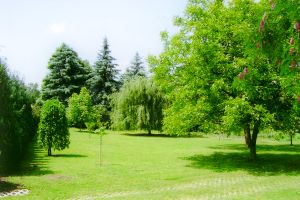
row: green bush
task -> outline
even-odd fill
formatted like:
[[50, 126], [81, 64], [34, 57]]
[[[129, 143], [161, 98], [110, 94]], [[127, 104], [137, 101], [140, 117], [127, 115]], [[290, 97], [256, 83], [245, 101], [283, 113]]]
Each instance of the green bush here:
[[85, 122], [85, 124], [88, 130], [90, 131], [94, 131], [99, 128], [103, 126], [103, 124], [109, 126], [109, 125], [103, 123], [103, 114], [107, 113], [107, 111], [105, 107], [101, 105], [97, 105], [92, 107], [92, 110], [89, 116], [89, 121]]
[[62, 150], [68, 147], [70, 142], [69, 137], [68, 123], [67, 121], [65, 108], [63, 104], [57, 100], [49, 100], [47, 101], [46, 101], [42, 108], [39, 126], [38, 133], [39, 131], [39, 136], [42, 146], [48, 149], [48, 156], [51, 156], [51, 148], [53, 148], [57, 150]]
[[89, 122], [91, 117], [90, 117], [92, 113], [92, 100], [88, 90], [84, 87], [80, 91], [79, 95], [75, 93], [74, 92], [70, 98], [69, 97], [68, 104], [67, 115], [69, 123], [70, 126], [77, 127], [83, 129], [87, 121], [88, 122]]

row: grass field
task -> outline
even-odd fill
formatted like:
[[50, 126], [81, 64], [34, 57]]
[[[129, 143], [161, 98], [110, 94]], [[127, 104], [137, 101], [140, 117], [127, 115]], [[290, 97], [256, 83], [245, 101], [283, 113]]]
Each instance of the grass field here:
[[136, 199], [276, 199], [300, 199], [300, 146], [296, 140], [294, 146], [289, 146], [287, 141], [278, 142], [259, 138], [258, 143], [258, 153], [259, 159], [255, 164], [247, 161], [248, 151], [243, 144], [243, 139], [238, 137], [228, 138], [220, 138], [215, 136], [186, 138], [178, 138], [158, 136], [145, 136], [112, 132], [103, 137], [103, 163], [100, 167], [99, 158], [99, 135], [92, 135], [71, 128], [71, 144], [69, 149], [60, 152], [54, 151], [52, 157], [47, 157], [45, 150], [35, 149], [36, 157], [23, 173], [5, 178], [12, 185], [19, 184], [30, 190], [30, 194], [22, 197], [9, 197], [4, 199]]

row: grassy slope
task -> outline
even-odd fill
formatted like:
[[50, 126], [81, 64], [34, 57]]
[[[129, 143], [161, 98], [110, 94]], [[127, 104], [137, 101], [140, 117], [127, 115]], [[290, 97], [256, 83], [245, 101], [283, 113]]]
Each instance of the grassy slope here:
[[71, 129], [71, 145], [69, 149], [54, 153], [54, 157], [46, 157], [46, 152], [37, 150], [37, 157], [25, 174], [9, 177], [8, 180], [13, 183], [21, 183], [32, 192], [24, 199], [67, 199], [71, 198], [80, 199], [216, 199], [300, 199], [300, 146], [291, 147], [282, 143], [267, 141], [259, 141], [258, 153], [260, 157], [257, 163], [252, 164], [247, 161], [248, 152], [243, 145], [243, 138], [221, 139], [217, 137], [199, 138], [178, 138], [158, 137], [128, 136], [113, 132], [103, 137], [103, 166], [99, 166], [99, 136], [76, 131]]

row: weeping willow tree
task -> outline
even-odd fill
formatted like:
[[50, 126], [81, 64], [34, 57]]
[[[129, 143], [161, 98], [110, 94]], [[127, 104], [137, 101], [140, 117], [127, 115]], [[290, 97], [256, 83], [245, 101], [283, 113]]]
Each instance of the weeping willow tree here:
[[112, 95], [112, 106], [113, 104], [112, 118], [113, 128], [120, 130], [147, 130], [150, 135], [152, 130], [161, 130], [162, 125], [163, 113], [163, 96], [162, 94], [152, 81], [143, 77], [136, 77], [123, 85], [119, 92]]

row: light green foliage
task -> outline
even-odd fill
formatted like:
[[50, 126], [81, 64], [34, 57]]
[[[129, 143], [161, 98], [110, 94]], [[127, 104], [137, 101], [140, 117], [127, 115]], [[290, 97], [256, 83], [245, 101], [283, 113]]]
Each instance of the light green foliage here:
[[66, 113], [64, 105], [57, 100], [47, 100], [43, 106], [42, 108], [39, 126], [38, 130], [40, 141], [43, 147], [44, 147], [49, 150], [48, 151], [48, 156], [51, 156], [51, 149], [54, 148], [54, 150], [62, 150], [68, 147], [70, 142], [69, 139], [69, 135], [68, 124], [66, 116]]
[[[164, 121], [164, 129], [167, 133], [184, 134], [193, 131], [201, 131], [210, 132], [220, 130], [233, 131], [244, 130], [246, 137], [246, 142], [251, 151], [251, 157], [255, 159], [256, 139], [260, 130], [266, 127], [276, 125], [279, 120], [288, 116], [294, 104], [298, 104], [297, 96], [300, 94], [298, 66], [299, 32], [294, 26], [299, 22], [298, 15], [300, 7], [296, 1], [264, 1], [256, 2], [249, 0], [235, 0], [225, 6], [222, 1], [190, 1], [183, 17], [177, 17], [175, 23], [180, 29], [179, 33], [170, 38], [164, 32], [163, 39], [165, 46], [165, 51], [157, 57], [150, 57], [149, 61], [154, 71], [154, 80], [164, 91], [170, 103], [166, 111], [166, 117]], [[294, 38], [293, 44], [289, 44], [290, 38]]]
[[[253, 106], [246, 100], [242, 98], [237, 98], [236, 98], [226, 101], [225, 113], [223, 117], [223, 122], [225, 126], [225, 131], [228, 130], [233, 131], [239, 133], [244, 129], [245, 124], [261, 120], [260, 121], [262, 127], [266, 127], [274, 121], [274, 116], [271, 114], [269, 112], [266, 108], [261, 105], [257, 105]], [[249, 126], [254, 127], [254, 123]]]
[[114, 94], [112, 97], [113, 110], [112, 117], [113, 127], [118, 129], [125, 130], [137, 130], [141, 129], [148, 130], [149, 134], [152, 130], [160, 130], [162, 125], [162, 121], [163, 115], [162, 111], [163, 107], [163, 98], [162, 94], [159, 90], [154, 84], [151, 80], [141, 77], [137, 77], [129, 81], [124, 84], [118, 93]]
[[59, 46], [51, 57], [48, 63], [48, 68], [51, 72], [44, 78], [42, 88], [42, 99], [44, 100], [53, 99], [57, 99], [61, 101], [65, 105], [67, 105], [67, 101], [70, 96], [74, 93], [79, 93], [80, 89], [85, 85], [88, 78], [88, 74], [90, 69], [87, 62], [82, 61], [78, 56], [76, 52], [67, 45], [63, 43], [60, 47]]
[[69, 125], [72, 126], [82, 128], [85, 126], [85, 123], [90, 121], [91, 119], [90, 115], [93, 115], [92, 105], [92, 101], [91, 97], [87, 88], [83, 87], [80, 91], [79, 95], [75, 93], [74, 92], [70, 98], [69, 97], [68, 105], [67, 114]]
[[[164, 91], [170, 104], [166, 111], [166, 117], [164, 120], [164, 130], [170, 134], [187, 134], [192, 131], [212, 132], [220, 129], [225, 108], [224, 102], [228, 99], [237, 95], [234, 89], [231, 87], [238, 74], [247, 66], [247, 61], [243, 52], [245, 47], [244, 40], [250, 32], [256, 28], [256, 21], [255, 17], [260, 13], [253, 2], [249, 1], [235, 1], [228, 7], [223, 5], [222, 1], [190, 1], [183, 17], [177, 17], [175, 23], [180, 29], [179, 33], [170, 38], [166, 33], [162, 34], [165, 46], [165, 51], [157, 57], [149, 57], [149, 61], [154, 73], [154, 80]], [[252, 18], [246, 18], [247, 13]]]
[[109, 124], [108, 124], [104, 122], [108, 120], [103, 118], [109, 115], [109, 114], [105, 106], [101, 105], [96, 105], [92, 107], [92, 110], [89, 116], [89, 121], [85, 122], [85, 124], [88, 130], [90, 131], [94, 131], [102, 127], [103, 126], [107, 128], [109, 127]]

